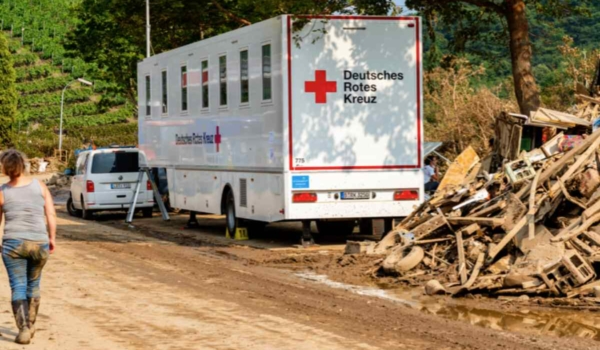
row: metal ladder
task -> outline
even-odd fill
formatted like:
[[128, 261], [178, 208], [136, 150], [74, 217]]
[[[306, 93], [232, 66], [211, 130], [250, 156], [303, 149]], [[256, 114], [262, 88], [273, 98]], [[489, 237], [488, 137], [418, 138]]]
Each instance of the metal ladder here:
[[169, 215], [160, 195], [158, 188], [151, 175], [150, 168], [146, 167], [141, 167], [139, 171], [138, 179], [135, 190], [134, 195], [127, 214], [126, 220], [127, 224], [132, 222], [138, 197], [142, 183], [144, 174], [146, 175], [151, 184], [154, 196], [154, 198], [158, 205], [162, 215], [163, 221], [169, 221], [170, 219]]

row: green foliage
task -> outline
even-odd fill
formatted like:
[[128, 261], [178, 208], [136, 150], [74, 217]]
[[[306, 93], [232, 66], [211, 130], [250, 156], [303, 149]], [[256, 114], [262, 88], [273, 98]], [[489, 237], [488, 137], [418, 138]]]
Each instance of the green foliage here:
[[2, 146], [6, 147], [8, 142], [9, 142], [8, 135], [10, 128], [14, 122], [17, 109], [17, 93], [15, 86], [16, 75], [13, 66], [12, 56], [8, 48], [8, 43], [4, 35], [0, 33], [0, 142], [2, 142]]
[[[20, 108], [19, 113], [18, 120], [22, 122], [32, 122], [43, 123], [51, 119], [56, 120], [60, 117], [60, 105], [56, 105], [54, 106], [33, 107], [27, 108]], [[82, 103], [66, 105], [64, 108], [64, 117], [72, 117], [96, 114], [102, 112], [100, 109], [98, 104], [92, 101]]]
[[[64, 122], [67, 128], [79, 128], [84, 127], [108, 125], [113, 124], [125, 123], [131, 119], [135, 116], [135, 111], [130, 107], [126, 107], [113, 111], [102, 114], [96, 115], [87, 115], [83, 117], [75, 118], [77, 117], [71, 117], [65, 118]], [[137, 130], [133, 133], [137, 134]]]
[[70, 77], [64, 76], [58, 77], [51, 77], [43, 79], [30, 82], [22, 83], [17, 86], [17, 89], [20, 93], [25, 94], [39, 93], [50, 92], [63, 89], [67, 83], [68, 83], [72, 80]]
[[30, 81], [35, 79], [44, 78], [56, 73], [60, 73], [60, 70], [56, 68], [49, 65], [39, 65], [37, 66], [23, 66], [16, 69], [17, 82], [26, 81]]
[[39, 58], [36, 54], [32, 53], [20, 53], [14, 55], [14, 67], [26, 66], [34, 64], [39, 60]]
[[[48, 106], [55, 105], [59, 105], [61, 101], [61, 95], [62, 91], [58, 90], [53, 92], [38, 94], [23, 95], [19, 99], [19, 108], [30, 107], [38, 107], [46, 105]], [[82, 89], [68, 89], [65, 93], [65, 103], [68, 104], [88, 101], [93, 94], [93, 90], [88, 88], [84, 88]]]

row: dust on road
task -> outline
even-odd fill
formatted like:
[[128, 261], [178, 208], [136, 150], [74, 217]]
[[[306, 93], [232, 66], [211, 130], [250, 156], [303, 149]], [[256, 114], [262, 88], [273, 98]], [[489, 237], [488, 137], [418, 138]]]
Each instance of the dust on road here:
[[[39, 320], [39, 330], [30, 349], [340, 349], [486, 349], [495, 348], [518, 349], [593, 349], [597, 343], [583, 339], [564, 339], [491, 330], [422, 313], [395, 302], [356, 294], [299, 278], [288, 270], [251, 262], [243, 257], [252, 254], [260, 257], [266, 252], [247, 247], [222, 247], [218, 241], [207, 244], [186, 234], [172, 231], [174, 239], [167, 239], [165, 230], [150, 230], [151, 220], [133, 230], [121, 225], [81, 221], [67, 217], [59, 212], [59, 246], [45, 270], [42, 281], [43, 299]], [[9, 308], [9, 292], [5, 271], [0, 271], [0, 346], [4, 349], [23, 349], [12, 342], [16, 331]]]

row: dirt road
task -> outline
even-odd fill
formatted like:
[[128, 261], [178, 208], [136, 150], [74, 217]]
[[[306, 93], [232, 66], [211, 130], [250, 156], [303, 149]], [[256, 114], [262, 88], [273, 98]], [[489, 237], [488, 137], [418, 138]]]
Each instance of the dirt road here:
[[[266, 266], [246, 257], [251, 255], [262, 256], [266, 252], [247, 247], [224, 247], [172, 230], [170, 236], [164, 231], [150, 229], [151, 224], [133, 229], [113, 222], [95, 223], [69, 218], [62, 210], [59, 214], [59, 234], [58, 249], [45, 270], [42, 282], [43, 300], [39, 321], [39, 330], [30, 349], [364, 349], [592, 349], [598, 347], [598, 342], [577, 338], [568, 339], [523, 334], [487, 329], [423, 313], [396, 302], [357, 294], [299, 278], [288, 270]], [[7, 285], [5, 271], [0, 270], [0, 349], [23, 349], [12, 342], [16, 331], [9, 308], [9, 289]]]

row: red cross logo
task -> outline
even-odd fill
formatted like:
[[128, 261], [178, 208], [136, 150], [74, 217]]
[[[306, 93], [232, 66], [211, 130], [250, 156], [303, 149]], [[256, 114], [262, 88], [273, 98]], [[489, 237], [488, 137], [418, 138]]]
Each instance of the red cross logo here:
[[305, 81], [305, 92], [315, 93], [315, 103], [319, 104], [323, 104], [327, 102], [327, 93], [332, 92], [337, 92], [337, 81], [327, 81], [326, 76], [326, 70], [315, 70], [315, 81]]
[[216, 129], [215, 139], [214, 141], [216, 145], [216, 151], [219, 152], [220, 148], [221, 139], [221, 135], [219, 131], [219, 126], [217, 126]]

